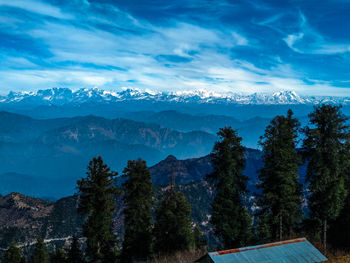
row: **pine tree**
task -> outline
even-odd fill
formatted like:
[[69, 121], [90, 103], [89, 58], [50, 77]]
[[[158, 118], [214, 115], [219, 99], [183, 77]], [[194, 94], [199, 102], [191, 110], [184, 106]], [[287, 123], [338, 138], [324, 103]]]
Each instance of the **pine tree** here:
[[35, 263], [48, 263], [49, 261], [49, 255], [47, 251], [46, 246], [43, 239], [42, 238], [38, 238], [37, 241], [32, 257], [32, 262]]
[[350, 152], [350, 140], [345, 142], [345, 148], [344, 155], [345, 159], [342, 162], [344, 169], [344, 173], [345, 183], [348, 195], [345, 201], [344, 206], [337, 219], [334, 221], [328, 222], [330, 223], [329, 230], [330, 236], [329, 240], [333, 247], [341, 248], [348, 250], [350, 247], [350, 216], [349, 218], [350, 210]]
[[249, 244], [254, 237], [253, 232], [253, 223], [251, 218], [246, 207], [244, 207], [240, 218], [241, 230], [239, 233], [238, 240], [240, 240], [242, 244]]
[[78, 212], [88, 215], [83, 227], [83, 235], [87, 238], [85, 254], [88, 262], [95, 262], [110, 263], [116, 261], [116, 247], [115, 240], [116, 238], [112, 231], [113, 224], [112, 217], [116, 207], [115, 196], [118, 192], [113, 180], [117, 173], [111, 171], [109, 167], [103, 163], [102, 157], [98, 157], [89, 162], [87, 174], [87, 178], [78, 181], [78, 187], [81, 194], [79, 203]]
[[179, 251], [188, 250], [194, 247], [194, 236], [192, 230], [192, 222], [190, 218], [191, 212], [191, 208], [184, 194], [175, 190], [175, 186], [172, 183], [168, 190], [163, 195], [156, 209], [155, 215], [156, 219], [154, 230], [154, 234], [156, 239], [155, 244], [155, 251], [159, 254], [170, 254]]
[[75, 236], [73, 236], [73, 240], [70, 248], [68, 252], [68, 260], [66, 260], [70, 263], [83, 263], [83, 255], [81, 250], [80, 249], [79, 241], [77, 237]]
[[61, 248], [59, 249], [52, 255], [50, 263], [71, 263], [71, 262], [67, 260], [67, 256], [66, 252], [62, 249]]
[[337, 218], [343, 207], [347, 193], [344, 176], [346, 167], [345, 163], [348, 158], [348, 154], [349, 128], [346, 124], [347, 118], [342, 114], [340, 106], [322, 105], [315, 108], [309, 116], [311, 127], [304, 128], [305, 138], [303, 144], [304, 156], [308, 162], [307, 173], [307, 179], [309, 183], [309, 190], [311, 193], [309, 200], [309, 207], [311, 211], [311, 218], [321, 221], [323, 226], [323, 237], [324, 247], [326, 250], [328, 222]]
[[18, 246], [17, 248], [17, 244], [13, 242], [8, 248], [5, 252], [4, 256], [2, 260], [2, 263], [21, 263], [23, 258], [21, 249]]
[[212, 213], [211, 222], [213, 226], [215, 235], [220, 239], [224, 248], [230, 248], [239, 247], [247, 244], [252, 235], [251, 230], [251, 221], [249, 215], [247, 218], [247, 212], [242, 200], [247, 191], [246, 189], [247, 177], [243, 175], [243, 170], [245, 166], [244, 148], [241, 144], [242, 137], [238, 137], [237, 132], [230, 127], [220, 128], [218, 135], [221, 140], [215, 143], [211, 156], [211, 160], [214, 170], [212, 174], [208, 175], [208, 179], [214, 184], [216, 192], [212, 205]]
[[[259, 187], [262, 191], [258, 203], [261, 208], [258, 215], [263, 216], [261, 223], [268, 224], [270, 233], [267, 235], [277, 239], [282, 239], [284, 234], [288, 236], [295, 231], [301, 219], [302, 214], [301, 207], [301, 185], [298, 181], [298, 173], [300, 158], [296, 150], [298, 134], [300, 124], [298, 120], [293, 117], [293, 112], [289, 110], [287, 116], [276, 116], [266, 128], [264, 136], [262, 136], [259, 143], [262, 147], [263, 153], [264, 167], [260, 170], [259, 179], [260, 182]], [[264, 231], [268, 230], [265, 226]]]
[[135, 161], [128, 161], [128, 165], [123, 172], [123, 178], [128, 179], [123, 183], [124, 201], [125, 207], [124, 211], [125, 231], [123, 246], [122, 257], [121, 256], [123, 262], [132, 262], [147, 261], [152, 257], [153, 251], [153, 223], [152, 214], [153, 198], [154, 194], [151, 179], [151, 175], [144, 160], [139, 159]]
[[256, 238], [259, 242], [264, 243], [270, 242], [272, 239], [271, 233], [272, 233], [271, 229], [271, 225], [267, 216], [261, 213], [257, 219], [256, 228]]

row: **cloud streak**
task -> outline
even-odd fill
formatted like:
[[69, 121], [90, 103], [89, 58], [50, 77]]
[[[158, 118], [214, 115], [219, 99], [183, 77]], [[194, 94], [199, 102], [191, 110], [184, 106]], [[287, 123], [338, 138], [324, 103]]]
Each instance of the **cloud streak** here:
[[0, 42], [1, 54], [0, 76], [2, 80], [0, 84], [0, 93], [5, 93], [11, 90], [33, 90], [58, 86], [69, 87], [75, 89], [83, 87], [99, 87], [111, 90], [118, 90], [122, 87], [172, 91], [203, 88], [221, 92], [226, 91], [247, 93], [256, 92], [272, 92], [292, 89], [305, 94], [333, 94], [335, 90], [339, 93], [348, 93], [346, 78], [342, 74], [331, 77], [325, 66], [318, 62], [317, 74], [312, 64], [313, 56], [320, 56], [329, 63], [336, 63], [335, 57], [328, 61], [329, 56], [340, 55], [345, 65], [350, 64], [350, 59], [346, 55], [350, 48], [344, 41], [330, 41], [310, 25], [306, 16], [300, 9], [292, 10], [287, 5], [285, 8], [244, 3], [232, 5], [228, 2], [222, 2], [223, 8], [207, 4], [203, 1], [182, 0], [178, 3], [171, 5], [162, 4], [157, 5], [149, 1], [143, 0], [139, 6], [122, 1], [98, 1], [76, 0], [58, 5], [50, 1], [20, 0], [6, 1], [0, 0], [0, 35], [4, 40]]
[[30, 12], [35, 13], [40, 15], [52, 17], [60, 19], [68, 19], [72, 18], [72, 16], [62, 13], [60, 9], [56, 7], [46, 3], [40, 1], [28, 0], [13, 0], [9, 1], [5, 0], [0, 0], [0, 6], [6, 7], [10, 7], [24, 10]]

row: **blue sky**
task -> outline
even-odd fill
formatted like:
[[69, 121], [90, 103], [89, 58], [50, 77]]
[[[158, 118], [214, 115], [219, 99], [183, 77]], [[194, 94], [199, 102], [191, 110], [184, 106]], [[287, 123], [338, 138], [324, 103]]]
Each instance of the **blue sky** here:
[[55, 87], [82, 88], [97, 87], [109, 90], [118, 90], [124, 87], [166, 91], [205, 89], [218, 92], [272, 92], [282, 90], [294, 90], [303, 95], [327, 95], [350, 96], [350, 2], [346, 0], [297, 0], [293, 1], [281, 0], [258, 1], [194, 0], [159, 1], [153, 0], [63, 0], [0, 0], [0, 93], [4, 94], [11, 90], [19, 91], [34, 90]]

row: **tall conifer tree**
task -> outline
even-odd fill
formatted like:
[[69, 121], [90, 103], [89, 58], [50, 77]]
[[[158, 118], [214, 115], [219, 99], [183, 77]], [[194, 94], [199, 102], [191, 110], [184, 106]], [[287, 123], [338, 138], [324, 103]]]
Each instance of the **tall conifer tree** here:
[[155, 243], [155, 251], [159, 254], [170, 254], [179, 251], [194, 248], [195, 244], [194, 235], [192, 231], [192, 222], [190, 217], [191, 213], [191, 208], [184, 194], [175, 190], [174, 178], [172, 175], [171, 183], [168, 190], [164, 194], [157, 206], [155, 214], [156, 220], [154, 231], [156, 240]]
[[83, 263], [83, 254], [80, 248], [79, 241], [77, 237], [75, 236], [73, 236], [73, 238], [71, 246], [68, 252], [68, 262], [71, 263]]
[[315, 108], [309, 116], [311, 127], [305, 127], [304, 132], [306, 137], [303, 143], [303, 148], [306, 159], [308, 161], [307, 174], [307, 179], [309, 182], [309, 189], [311, 193], [309, 200], [311, 213], [311, 217], [322, 222], [323, 228], [323, 237], [324, 247], [326, 250], [327, 236], [327, 230], [329, 221], [337, 218], [343, 207], [347, 193], [344, 175], [347, 164], [346, 160], [348, 156], [349, 127], [346, 123], [347, 117], [342, 114], [340, 106], [322, 105]]
[[[276, 116], [266, 128], [264, 136], [261, 137], [259, 144], [262, 145], [264, 166], [260, 171], [259, 178], [260, 183], [259, 188], [262, 188], [262, 193], [259, 197], [259, 206], [261, 209], [259, 212], [261, 219], [259, 225], [262, 231], [270, 231], [270, 233], [260, 233], [266, 236], [270, 236], [276, 239], [282, 239], [284, 234], [288, 236], [294, 231], [301, 220], [302, 213], [301, 208], [301, 185], [298, 181], [298, 172], [300, 159], [296, 149], [298, 141], [297, 139], [300, 125], [299, 121], [293, 117], [293, 113], [290, 109], [286, 116]], [[267, 224], [263, 229], [262, 224]]]
[[223, 248], [230, 248], [239, 247], [247, 244], [252, 236], [251, 227], [251, 220], [243, 204], [242, 200], [247, 191], [246, 187], [247, 177], [242, 173], [245, 166], [244, 148], [241, 144], [242, 138], [237, 135], [237, 132], [230, 127], [220, 128], [218, 135], [221, 140], [215, 143], [211, 156], [211, 160], [214, 170], [212, 174], [208, 175], [208, 179], [215, 185], [216, 195], [212, 204], [212, 214], [211, 221], [216, 235], [222, 242]]
[[116, 207], [116, 203], [114, 197], [118, 193], [117, 189], [114, 185], [114, 178], [117, 174], [111, 170], [103, 161], [100, 156], [92, 159], [89, 164], [86, 178], [78, 181], [78, 187], [81, 194], [80, 196], [78, 212], [88, 215], [83, 227], [83, 235], [87, 238], [85, 254], [88, 262], [93, 262], [110, 263], [116, 261], [116, 247], [115, 240], [116, 238], [112, 231], [113, 224], [112, 217]]
[[127, 179], [123, 185], [124, 198], [123, 196], [125, 207], [124, 211], [125, 231], [122, 255], [122, 262], [134, 262], [147, 261], [152, 257], [153, 251], [153, 230], [152, 209], [154, 196], [150, 173], [146, 166], [146, 162], [140, 159], [133, 161], [128, 161], [128, 165], [123, 172], [123, 178]]
[[350, 140], [346, 140], [345, 144], [344, 161], [342, 162], [344, 170], [345, 185], [348, 193], [344, 206], [341, 212], [338, 217], [335, 221], [330, 222], [329, 232], [330, 236], [329, 242], [330, 241], [333, 247], [345, 249], [350, 249], [350, 216], [349, 218], [350, 212]]
[[38, 238], [37, 241], [32, 257], [32, 262], [35, 263], [49, 263], [49, 254], [48, 254], [46, 246], [43, 239], [42, 238]]
[[21, 263], [22, 261], [23, 256], [22, 255], [22, 250], [13, 242], [8, 248], [5, 252], [4, 257], [3, 255], [2, 263]]

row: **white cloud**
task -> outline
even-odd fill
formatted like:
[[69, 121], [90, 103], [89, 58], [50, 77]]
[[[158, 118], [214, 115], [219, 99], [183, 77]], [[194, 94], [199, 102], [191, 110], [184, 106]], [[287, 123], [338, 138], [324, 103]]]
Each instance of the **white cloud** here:
[[300, 32], [294, 34], [290, 34], [286, 36], [283, 40], [285, 41], [289, 48], [298, 53], [313, 54], [320, 54], [324, 55], [335, 54], [350, 52], [350, 43], [338, 43], [326, 41], [324, 37], [313, 28], [309, 24], [304, 14], [300, 13]]
[[30, 12], [37, 13], [42, 15], [49, 16], [61, 19], [68, 19], [72, 18], [72, 16], [67, 14], [62, 13], [60, 9], [56, 7], [40, 1], [30, 0], [0, 0], [0, 6], [6, 6], [18, 8], [26, 10]]
[[287, 37], [283, 39], [289, 47], [290, 48], [294, 51], [300, 53], [304, 53], [298, 49], [294, 46], [296, 42], [297, 42], [303, 38], [304, 37], [304, 33], [300, 33], [302, 32], [295, 34], [291, 34], [287, 36]]

